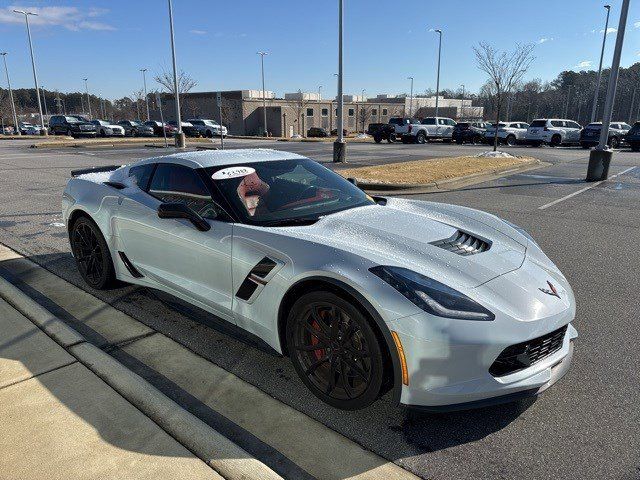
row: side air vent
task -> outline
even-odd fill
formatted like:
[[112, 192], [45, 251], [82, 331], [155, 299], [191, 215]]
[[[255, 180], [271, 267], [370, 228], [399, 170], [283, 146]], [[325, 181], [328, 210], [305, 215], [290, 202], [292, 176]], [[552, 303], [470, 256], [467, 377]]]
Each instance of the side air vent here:
[[131, 275], [135, 278], [142, 278], [143, 276], [135, 267], [128, 258], [124, 252], [120, 251], [118, 251], [118, 253], [123, 263]]
[[268, 283], [265, 279], [278, 263], [265, 256], [259, 263], [254, 266], [242, 283], [236, 293], [236, 297], [246, 301], [255, 293], [258, 287], [266, 285]]
[[490, 242], [483, 240], [468, 233], [459, 230], [450, 238], [433, 242], [430, 243], [435, 246], [449, 251], [462, 256], [468, 256], [484, 252], [489, 250], [491, 246]]

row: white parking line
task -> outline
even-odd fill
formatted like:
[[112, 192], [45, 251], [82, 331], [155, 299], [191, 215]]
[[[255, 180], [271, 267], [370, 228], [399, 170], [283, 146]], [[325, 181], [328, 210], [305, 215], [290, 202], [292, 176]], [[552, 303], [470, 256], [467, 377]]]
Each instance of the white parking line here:
[[610, 177], [606, 180], [596, 182], [582, 189], [565, 196], [561, 198], [546, 204], [538, 208], [540, 210], [544, 210], [548, 208], [580, 194], [593, 188], [607, 181], [622, 175], [636, 168], [637, 167], [631, 167]]

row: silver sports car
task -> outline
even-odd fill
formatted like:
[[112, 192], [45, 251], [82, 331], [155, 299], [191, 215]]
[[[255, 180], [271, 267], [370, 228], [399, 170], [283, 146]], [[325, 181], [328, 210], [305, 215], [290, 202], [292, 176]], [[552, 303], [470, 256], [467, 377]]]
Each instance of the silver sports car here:
[[289, 356], [300, 378], [317, 397], [340, 409], [364, 408], [390, 389], [399, 404], [433, 411], [471, 408], [514, 400], [542, 392], [566, 373], [573, 354], [575, 298], [566, 278], [525, 231], [488, 213], [458, 206], [394, 198], [371, 197], [349, 181], [316, 162], [297, 154], [258, 149], [181, 153], [140, 161], [130, 165], [74, 171], [64, 192], [62, 206], [71, 245], [81, 275], [91, 288], [100, 289], [122, 282], [163, 290], [238, 326], [263, 340], [278, 353]]

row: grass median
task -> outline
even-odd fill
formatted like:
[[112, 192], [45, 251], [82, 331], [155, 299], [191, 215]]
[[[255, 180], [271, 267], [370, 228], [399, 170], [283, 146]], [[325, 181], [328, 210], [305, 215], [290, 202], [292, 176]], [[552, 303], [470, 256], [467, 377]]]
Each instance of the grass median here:
[[539, 161], [531, 157], [517, 157], [513, 156], [497, 158], [474, 156], [439, 158], [379, 165], [336, 170], [344, 177], [357, 179], [358, 182], [365, 184], [395, 185], [408, 187], [430, 185], [440, 182], [476, 175], [496, 173], [539, 163]]

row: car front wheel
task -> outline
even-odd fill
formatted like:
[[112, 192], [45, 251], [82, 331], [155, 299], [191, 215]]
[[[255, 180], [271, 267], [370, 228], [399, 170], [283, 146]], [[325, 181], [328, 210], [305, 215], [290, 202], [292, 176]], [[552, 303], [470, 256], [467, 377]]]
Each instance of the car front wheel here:
[[87, 217], [81, 217], [73, 224], [70, 236], [72, 251], [79, 271], [82, 277], [89, 286], [95, 289], [104, 289], [109, 287], [115, 283], [115, 273], [113, 264], [108, 247], [97, 225]]
[[609, 143], [608, 144], [611, 149], [616, 149], [618, 148], [620, 143], [618, 138], [616, 137], [612, 137], [609, 141]]
[[375, 333], [368, 319], [351, 302], [329, 291], [316, 291], [304, 295], [297, 300], [290, 311], [287, 320], [287, 347], [295, 369], [302, 380], [312, 393], [326, 403], [340, 409], [353, 410], [364, 408], [377, 399], [383, 389], [384, 371], [383, 354]]

